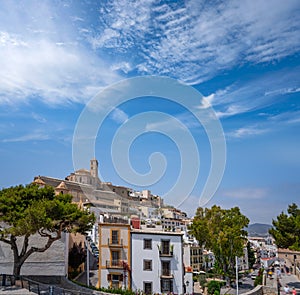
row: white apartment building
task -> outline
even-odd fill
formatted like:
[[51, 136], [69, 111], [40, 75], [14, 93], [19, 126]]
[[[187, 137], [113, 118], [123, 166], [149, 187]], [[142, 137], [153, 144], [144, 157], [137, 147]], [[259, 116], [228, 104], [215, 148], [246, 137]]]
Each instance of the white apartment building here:
[[160, 293], [165, 293], [172, 292], [176, 294], [184, 294], [184, 276], [183, 253], [183, 242], [182, 233], [173, 233], [160, 231], [155, 228], [147, 228], [145, 227], [141, 229], [131, 229], [131, 245], [132, 251], [131, 264], [132, 274], [131, 287], [133, 291], [142, 290], [145, 294]]
[[191, 254], [190, 245], [186, 245], [186, 243], [183, 248], [183, 260], [185, 269], [184, 280], [184, 284], [185, 294], [193, 294], [194, 285], [193, 278], [193, 268], [191, 264]]
[[249, 270], [248, 253], [247, 247], [244, 247], [243, 250], [243, 256], [238, 258], [238, 267], [240, 271], [242, 271]]

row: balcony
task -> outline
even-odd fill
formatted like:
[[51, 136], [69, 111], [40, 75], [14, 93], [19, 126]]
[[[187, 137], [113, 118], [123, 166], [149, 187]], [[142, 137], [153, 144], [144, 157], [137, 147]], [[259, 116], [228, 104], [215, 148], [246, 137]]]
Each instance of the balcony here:
[[173, 245], [168, 246], [162, 245], [160, 246], [159, 247], [159, 256], [162, 257], [173, 257]]
[[173, 279], [174, 277], [174, 275], [172, 274], [170, 269], [162, 269], [161, 276], [160, 275], [161, 279]]
[[123, 260], [107, 260], [106, 263], [106, 268], [121, 269], [125, 268], [124, 267], [124, 263]]
[[103, 222], [106, 223], [112, 223], [121, 224], [119, 223], [124, 224], [129, 224], [129, 220], [127, 219], [119, 218], [115, 217], [111, 217], [107, 218], [108, 217], [104, 217]]
[[108, 243], [109, 247], [120, 248], [124, 247], [123, 246], [123, 239], [109, 239], [108, 237]]

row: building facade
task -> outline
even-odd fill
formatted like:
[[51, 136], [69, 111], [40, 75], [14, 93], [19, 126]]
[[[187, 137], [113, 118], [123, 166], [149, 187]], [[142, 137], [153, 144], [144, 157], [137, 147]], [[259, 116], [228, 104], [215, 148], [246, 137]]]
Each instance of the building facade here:
[[131, 255], [130, 232], [130, 224], [112, 223], [100, 223], [98, 228], [99, 232], [99, 244], [98, 246], [100, 254], [99, 259], [99, 263], [98, 282], [99, 286], [107, 288], [130, 288], [131, 284]]
[[131, 236], [132, 249], [135, 249], [131, 259], [132, 273], [132, 291], [142, 290], [145, 294], [160, 293], [166, 293], [171, 292], [177, 294], [184, 294], [184, 276], [183, 253], [183, 242], [181, 233], [171, 233], [143, 228], [145, 229], [132, 229]]

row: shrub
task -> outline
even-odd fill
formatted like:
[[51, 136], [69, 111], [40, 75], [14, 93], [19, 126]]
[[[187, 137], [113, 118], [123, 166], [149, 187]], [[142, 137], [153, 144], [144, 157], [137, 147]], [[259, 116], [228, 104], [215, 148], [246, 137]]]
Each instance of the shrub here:
[[262, 285], [263, 277], [263, 269], [260, 269], [258, 275], [255, 279], [254, 282], [254, 286], [261, 285]]
[[[207, 287], [208, 294], [213, 295], [219, 295], [220, 293], [221, 288], [224, 283], [219, 281], [215, 281], [213, 280], [208, 282]], [[215, 293], [216, 292], [218, 293]]]

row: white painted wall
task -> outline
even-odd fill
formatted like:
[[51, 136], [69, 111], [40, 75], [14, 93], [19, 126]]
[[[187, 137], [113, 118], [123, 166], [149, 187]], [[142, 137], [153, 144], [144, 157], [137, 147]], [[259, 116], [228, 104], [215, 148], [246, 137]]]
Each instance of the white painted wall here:
[[[144, 282], [152, 282], [152, 293], [161, 293], [161, 285], [160, 281], [161, 269], [161, 261], [168, 260], [171, 262], [171, 272], [174, 276], [173, 281], [173, 293], [178, 294], [183, 294], [183, 253], [182, 236], [181, 234], [161, 233], [134, 231], [131, 233], [132, 251], [132, 290], [135, 291], [144, 289]], [[170, 239], [170, 244], [174, 245], [173, 250], [173, 257], [160, 257], [158, 247], [161, 243], [161, 239]], [[144, 264], [143, 259], [152, 260], [152, 271], [147, 271], [143, 269]], [[152, 239], [152, 249], [144, 249], [144, 239]]]

